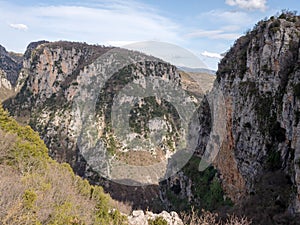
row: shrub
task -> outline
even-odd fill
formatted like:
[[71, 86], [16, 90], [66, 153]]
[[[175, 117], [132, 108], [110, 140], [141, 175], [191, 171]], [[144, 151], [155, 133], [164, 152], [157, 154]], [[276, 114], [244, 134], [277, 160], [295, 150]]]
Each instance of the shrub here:
[[276, 20], [270, 24], [269, 28], [272, 33], [276, 33], [276, 32], [280, 31], [280, 22], [278, 19]]
[[208, 167], [203, 171], [199, 171], [199, 164], [201, 159], [199, 157], [193, 156], [188, 163], [184, 166], [182, 170], [185, 176], [186, 176], [192, 181], [192, 185], [191, 189], [193, 197], [192, 201], [188, 203], [187, 199], [184, 199], [177, 193], [176, 188], [166, 190], [166, 195], [167, 199], [171, 202], [173, 208], [172, 209], [176, 211], [184, 211], [189, 212], [191, 205], [198, 208], [203, 208], [207, 210], [215, 210], [224, 205], [228, 206], [232, 206], [232, 203], [230, 199], [224, 198], [224, 193], [222, 189], [221, 184], [217, 176], [217, 170], [212, 166]]
[[162, 217], [157, 217], [153, 220], [149, 219], [148, 221], [148, 225], [168, 225], [167, 221]]
[[26, 190], [23, 195], [23, 204], [26, 209], [32, 209], [36, 200], [37, 200], [37, 194], [32, 190]]

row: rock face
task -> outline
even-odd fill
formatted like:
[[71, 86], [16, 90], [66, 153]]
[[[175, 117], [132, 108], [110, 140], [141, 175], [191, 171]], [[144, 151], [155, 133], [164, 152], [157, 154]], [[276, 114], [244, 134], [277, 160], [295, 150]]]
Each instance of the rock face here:
[[[300, 17], [288, 13], [266, 21], [260, 21], [253, 30], [237, 40], [234, 45], [227, 53], [220, 63], [213, 89], [207, 98], [210, 106], [204, 104], [198, 109], [197, 119], [192, 122], [199, 134], [198, 146], [195, 154], [202, 157], [209, 142], [211, 130], [213, 125], [219, 126], [219, 120], [223, 120], [224, 136], [217, 139], [222, 141], [217, 156], [212, 158], [214, 167], [218, 170], [217, 176], [220, 180], [224, 191], [224, 196], [229, 197], [236, 205], [235, 212], [252, 217], [255, 224], [275, 224], [279, 223], [278, 215], [287, 212], [294, 214], [300, 213], [299, 203], [300, 197], [300, 169], [299, 165], [300, 149], [300, 118], [300, 66]], [[203, 172], [199, 172], [197, 167], [188, 166], [161, 186], [162, 196], [167, 205], [175, 194], [180, 201], [187, 200], [187, 204], [203, 208], [206, 194], [201, 189], [205, 183], [198, 181], [203, 181]], [[212, 106], [215, 98], [210, 98], [209, 96], [217, 96], [222, 97], [221, 107], [213, 110]], [[211, 110], [224, 111], [221, 118], [211, 118]], [[222, 129], [217, 129], [217, 137], [221, 135]], [[269, 217], [258, 216], [263, 212]], [[255, 210], [251, 209], [251, 205], [255, 205]], [[212, 187], [206, 187], [212, 191]]]
[[49, 155], [61, 162], [66, 161], [74, 166], [76, 161], [76, 144], [70, 136], [74, 135], [74, 127], [70, 127], [71, 111], [72, 105], [71, 101], [75, 94], [78, 84], [76, 80], [81, 70], [102, 54], [110, 49], [99, 46], [90, 46], [86, 44], [73, 43], [69, 42], [48, 43], [43, 41], [43, 42], [34, 43], [30, 44], [25, 54], [25, 58], [23, 63], [22, 76], [24, 84], [21, 90], [15, 98], [5, 103], [15, 116], [24, 122], [31, 125], [34, 129], [38, 131], [51, 151]]
[[18, 82], [17, 83], [22, 66], [22, 62], [23, 56], [20, 54], [13, 53], [7, 52], [5, 48], [1, 46], [0, 47], [0, 100], [2, 101], [9, 97], [13, 95]]
[[216, 81], [213, 91], [217, 89], [221, 91], [224, 97], [226, 112], [225, 116], [227, 134], [218, 156], [214, 163], [220, 172], [224, 189], [231, 199], [237, 202], [250, 193], [254, 194], [256, 191], [255, 186], [260, 176], [268, 171], [283, 171], [289, 178], [297, 191], [289, 193], [293, 200], [290, 204], [291, 211], [300, 212], [299, 203], [300, 190], [299, 167], [300, 145], [300, 126], [299, 122], [300, 108], [300, 70], [299, 66], [300, 58], [300, 18], [289, 13], [269, 20], [259, 22], [253, 30], [243, 37], [239, 38], [220, 63]]
[[[174, 152], [175, 147], [180, 144], [179, 139], [183, 129], [179, 121], [179, 115], [174, 107], [167, 101], [173, 98], [185, 111], [190, 106], [195, 107], [200, 101], [204, 91], [196, 90], [192, 83], [197, 77], [179, 73], [176, 67], [155, 58], [139, 53], [122, 49], [100, 46], [93, 46], [81, 43], [61, 42], [48, 43], [43, 41], [29, 45], [24, 57], [23, 67], [19, 77], [24, 83], [21, 90], [16, 97], [5, 102], [4, 106], [22, 123], [29, 124], [39, 133], [49, 149], [51, 157], [60, 162], [68, 162], [77, 174], [89, 178], [91, 182], [102, 185], [112, 196], [124, 201], [143, 202], [145, 209], [151, 200], [158, 199], [158, 187], [140, 188], [130, 189], [130, 196], [135, 199], [129, 199], [124, 188], [100, 178], [101, 176], [132, 185], [140, 185], [136, 182], [153, 184], [152, 179], [163, 177], [167, 166], [167, 160]], [[123, 139], [117, 139], [113, 121], [123, 121], [123, 115], [130, 117], [125, 125], [132, 132]], [[184, 97], [173, 94], [175, 90], [182, 88], [188, 93]], [[151, 166], [153, 178], [145, 175]], [[131, 110], [119, 107], [130, 103]], [[210, 77], [202, 81], [210, 84], [213, 79]], [[95, 148], [101, 149], [101, 154], [95, 155]], [[164, 88], [159, 88], [158, 82], [164, 83]], [[160, 93], [155, 98], [152, 93]], [[122, 177], [129, 177], [128, 182]], [[138, 192], [143, 192], [139, 197]], [[143, 91], [138, 87], [144, 87]], [[143, 166], [147, 168], [143, 172]]]
[[164, 211], [159, 214], [155, 214], [151, 212], [147, 211], [145, 214], [142, 210], [136, 210], [135, 212], [134, 210], [130, 216], [128, 216], [128, 221], [130, 225], [145, 225], [149, 224], [148, 221], [154, 221], [159, 218], [163, 221], [167, 222], [168, 225], [183, 225], [183, 223], [181, 219], [179, 217], [177, 213], [173, 211], [174, 212], [167, 213], [169, 212]]

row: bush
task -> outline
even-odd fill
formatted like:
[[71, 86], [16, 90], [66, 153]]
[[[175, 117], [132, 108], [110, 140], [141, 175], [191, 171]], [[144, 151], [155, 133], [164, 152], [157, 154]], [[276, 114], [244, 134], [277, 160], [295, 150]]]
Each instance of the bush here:
[[280, 20], [276, 19], [278, 20], [276, 20], [270, 24], [272, 25], [269, 26], [269, 28], [272, 33], [276, 33], [276, 32], [280, 31], [280, 23], [281, 25]]
[[197, 156], [193, 156], [186, 165], [182, 168], [182, 172], [190, 179], [192, 183], [191, 188], [192, 196], [191, 201], [187, 201], [189, 200], [180, 195], [181, 189], [179, 185], [178, 189], [176, 184], [173, 184], [173, 187], [166, 190], [166, 197], [171, 204], [174, 211], [189, 212], [191, 209], [191, 207], [202, 208], [206, 210], [214, 210], [218, 209], [223, 206], [233, 206], [232, 201], [226, 197], [221, 185], [219, 178], [217, 176], [217, 170], [212, 166], [210, 166], [203, 171], [199, 171], [199, 164], [201, 159]]
[[167, 221], [162, 217], [157, 217], [153, 220], [149, 219], [148, 221], [148, 225], [168, 225]]

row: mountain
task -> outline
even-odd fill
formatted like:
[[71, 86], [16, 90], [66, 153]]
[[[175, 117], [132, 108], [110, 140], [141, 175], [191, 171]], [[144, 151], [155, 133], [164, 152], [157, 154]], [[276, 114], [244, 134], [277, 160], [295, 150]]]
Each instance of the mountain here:
[[[279, 215], [285, 216], [289, 213], [296, 214], [300, 212], [300, 198], [299, 167], [298, 163], [300, 146], [299, 134], [300, 130], [299, 117], [299, 81], [300, 17], [292, 13], [288, 13], [259, 22], [248, 34], [238, 39], [222, 60], [217, 71], [217, 77], [212, 92], [218, 92], [218, 96], [222, 96], [225, 110], [224, 117], [226, 130], [222, 145], [214, 164], [220, 173], [222, 180], [222, 186], [225, 192], [234, 202], [243, 204], [239, 209], [252, 218], [256, 224], [279, 224], [281, 219], [287, 222], [287, 217], [283, 219]], [[201, 129], [200, 136], [205, 135], [205, 129]], [[262, 209], [265, 216], [259, 216]], [[251, 204], [256, 204], [255, 208], [251, 208]]]
[[14, 95], [15, 91], [15, 87], [17, 86], [17, 82], [21, 68], [22, 68], [22, 62], [23, 58], [22, 54], [18, 54], [10, 52], [9, 51], [8, 53], [4, 47], [0, 45], [0, 100], [3, 100], [8, 98], [9, 97]]
[[[214, 78], [179, 72], [176, 67], [153, 57], [137, 52], [123, 49], [70, 42], [41, 42], [30, 44], [25, 54], [22, 71], [24, 83], [21, 90], [15, 97], [4, 102], [4, 105], [19, 122], [29, 125], [38, 132], [49, 149], [50, 156], [59, 162], [68, 162], [77, 174], [88, 179], [94, 184], [102, 185], [115, 199], [131, 202], [134, 207], [147, 209], [150, 203], [156, 208], [160, 208], [158, 177], [163, 177], [168, 163], [168, 158], [174, 154], [174, 150], [183, 135], [178, 113], [166, 100], [170, 99], [176, 102], [184, 100], [178, 107], [194, 107], [199, 104], [204, 95], [212, 86]], [[138, 172], [132, 173], [133, 177], [128, 182], [122, 177], [131, 175], [120, 173], [127, 171], [126, 167], [152, 166], [160, 163], [156, 174], [149, 178], [143, 174], [140, 168]], [[121, 140], [117, 138], [113, 128], [113, 121], [124, 121], [123, 115], [129, 115], [130, 135]], [[92, 128], [96, 130], [98, 139], [91, 141], [101, 143], [100, 150], [104, 153], [97, 158], [90, 153], [89, 147], [90, 137], [83, 135], [90, 132]], [[112, 106], [128, 104], [128, 100], [133, 99], [132, 110], [115, 114], [116, 118], [112, 120]], [[145, 182], [151, 184], [146, 187], [138, 187], [134, 190], [125, 185], [129, 182], [139, 186]], [[164, 84], [165, 91], [157, 92], [156, 82], [159, 78]], [[155, 135], [163, 129], [167, 130], [157, 145]], [[94, 118], [87, 118], [85, 108], [94, 108]], [[148, 83], [147, 89], [138, 91], [137, 87], [129, 85], [141, 84], [143, 86], [144, 81]], [[116, 103], [116, 96], [125, 95]], [[107, 167], [107, 159], [113, 166]], [[174, 95], [181, 87], [187, 92], [179, 91]], [[118, 182], [110, 182], [107, 178], [113, 179]], [[154, 97], [153, 93], [157, 93], [161, 96]], [[120, 169], [119, 161], [123, 163]], [[164, 121], [156, 118], [163, 117]]]
[[[217, 81], [224, 97], [225, 105], [228, 112], [226, 119], [228, 126], [226, 151], [234, 153], [237, 167], [242, 179], [234, 185], [228, 191], [237, 197], [243, 196], [244, 191], [251, 192], [253, 183], [256, 176], [261, 174], [265, 171], [272, 171], [281, 170], [290, 176], [291, 181], [295, 181], [294, 185], [298, 185], [294, 176], [297, 176], [298, 169], [295, 164], [297, 160], [298, 138], [297, 139], [299, 121], [297, 117], [299, 106], [297, 87], [299, 83], [299, 23], [300, 18], [292, 15], [283, 15], [278, 18], [272, 18], [267, 21], [262, 21], [247, 35], [237, 40], [234, 46], [227, 54], [221, 62], [217, 74]], [[224, 166], [224, 178], [233, 174], [232, 164], [229, 172]], [[221, 160], [218, 167], [223, 168]]]
[[193, 68], [181, 66], [178, 66], [178, 69], [186, 72], [197, 73], [209, 74], [214, 75], [216, 74], [216, 71], [210, 69], [202, 68]]

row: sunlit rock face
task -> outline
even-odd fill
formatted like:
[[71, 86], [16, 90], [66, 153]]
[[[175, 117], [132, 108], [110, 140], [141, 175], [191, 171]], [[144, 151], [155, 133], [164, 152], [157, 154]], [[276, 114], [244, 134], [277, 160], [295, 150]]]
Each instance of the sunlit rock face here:
[[299, 213], [299, 195], [300, 191], [299, 180], [299, 154], [300, 149], [299, 140], [300, 131], [299, 116], [299, 90], [300, 85], [299, 54], [300, 18], [289, 14], [258, 23], [253, 30], [237, 40], [233, 46], [222, 60], [217, 73], [217, 80], [213, 89], [220, 89], [225, 99], [226, 113], [227, 135], [217, 158], [214, 163], [220, 172], [224, 188], [231, 198], [237, 201], [250, 193], [255, 193], [255, 184], [260, 176], [268, 171], [282, 170], [287, 175], [297, 189], [296, 193], [291, 193], [293, 200], [290, 204], [290, 209]]

